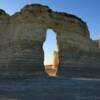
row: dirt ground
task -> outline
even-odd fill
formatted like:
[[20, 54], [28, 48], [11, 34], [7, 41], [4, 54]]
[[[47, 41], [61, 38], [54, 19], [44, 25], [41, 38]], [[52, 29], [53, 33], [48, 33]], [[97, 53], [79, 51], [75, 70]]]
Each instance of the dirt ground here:
[[39, 77], [34, 77], [31, 79], [1, 79], [0, 82], [0, 100], [100, 100], [100, 80], [98, 79], [92, 79], [76, 78], [77, 79], [68, 78], [64, 79], [66, 78], [56, 77], [58, 78], [46, 77], [43, 76]]

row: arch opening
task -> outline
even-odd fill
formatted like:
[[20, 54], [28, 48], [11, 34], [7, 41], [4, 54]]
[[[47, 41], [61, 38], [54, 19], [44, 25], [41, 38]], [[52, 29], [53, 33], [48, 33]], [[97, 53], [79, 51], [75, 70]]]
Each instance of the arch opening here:
[[50, 76], [56, 77], [57, 76], [57, 72], [59, 64], [59, 53], [58, 44], [57, 35], [52, 29], [48, 29], [46, 33], [46, 37], [45, 41], [43, 45], [44, 55], [44, 65], [46, 73]]

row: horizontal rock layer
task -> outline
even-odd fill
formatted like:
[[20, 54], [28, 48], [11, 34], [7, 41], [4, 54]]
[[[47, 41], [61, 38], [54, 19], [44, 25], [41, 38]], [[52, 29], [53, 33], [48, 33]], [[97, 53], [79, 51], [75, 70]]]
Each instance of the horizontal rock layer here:
[[[92, 74], [87, 75], [87, 73], [92, 71], [96, 68], [99, 69], [100, 62], [99, 57], [100, 59], [100, 50], [98, 47], [97, 43], [91, 40], [89, 34], [90, 34], [87, 26], [86, 23], [79, 18], [73, 15], [65, 13], [55, 12], [57, 11], [52, 11], [49, 7], [38, 4], [34, 4], [30, 5], [26, 5], [21, 11], [14, 14], [15, 15], [9, 16], [5, 11], [1, 10], [0, 11], [0, 76], [7, 76], [11, 77], [24, 76], [39, 74], [43, 74], [44, 70], [43, 62], [44, 58], [44, 54], [42, 46], [46, 38], [46, 33], [47, 29], [51, 29], [55, 31], [57, 38], [58, 45], [59, 51], [60, 62], [58, 75], [67, 77], [67, 76], [75, 76], [77, 73], [78, 70], [79, 75], [84, 76], [86, 71], [86, 76], [88, 76]], [[80, 75], [81, 70], [84, 74]], [[95, 67], [95, 63], [96, 65], [98, 67]], [[68, 75], [68, 71], [70, 74]], [[73, 73], [70, 72], [72, 71]]]

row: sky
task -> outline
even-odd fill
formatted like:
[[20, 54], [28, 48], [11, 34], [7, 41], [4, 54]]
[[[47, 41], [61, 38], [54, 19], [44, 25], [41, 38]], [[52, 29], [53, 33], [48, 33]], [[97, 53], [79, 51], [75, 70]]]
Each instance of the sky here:
[[53, 64], [53, 55], [54, 51], [58, 51], [57, 42], [56, 38], [56, 34], [53, 30], [49, 29], [47, 31], [46, 39], [43, 45], [43, 49], [45, 53], [44, 61], [44, 65], [49, 64]]
[[[72, 14], [73, 14], [79, 17], [84, 21], [87, 23], [90, 33], [90, 36], [93, 40], [100, 39], [100, 35], [97, 34], [100, 34], [100, 0], [0, 0], [0, 9], [4, 9], [7, 13], [11, 15], [18, 11], [20, 11], [21, 8], [27, 4], [36, 3], [38, 3], [49, 6], [49, 7], [55, 11], [62, 12], [66, 12]], [[50, 63], [51, 62], [50, 60], [52, 56], [50, 55], [52, 55], [51, 51], [56, 50], [57, 50], [57, 46], [54, 45], [56, 45], [55, 34], [52, 30], [48, 30], [47, 33], [48, 33], [47, 36], [48, 44], [45, 46], [48, 46], [43, 48], [47, 49], [45, 51], [47, 55], [45, 55], [46, 61], [47, 59], [46, 63]], [[51, 39], [52, 36], [52, 41]]]

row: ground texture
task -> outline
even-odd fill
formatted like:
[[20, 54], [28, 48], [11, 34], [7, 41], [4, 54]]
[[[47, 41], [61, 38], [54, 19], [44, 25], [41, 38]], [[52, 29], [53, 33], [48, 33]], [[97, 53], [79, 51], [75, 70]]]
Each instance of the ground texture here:
[[100, 100], [100, 80], [98, 79], [89, 79], [77, 78], [79, 79], [65, 78], [67, 79], [58, 77], [56, 78], [46, 77], [42, 76], [44, 77], [34, 77], [31, 79], [8, 79], [1, 79], [0, 82], [0, 100]]

